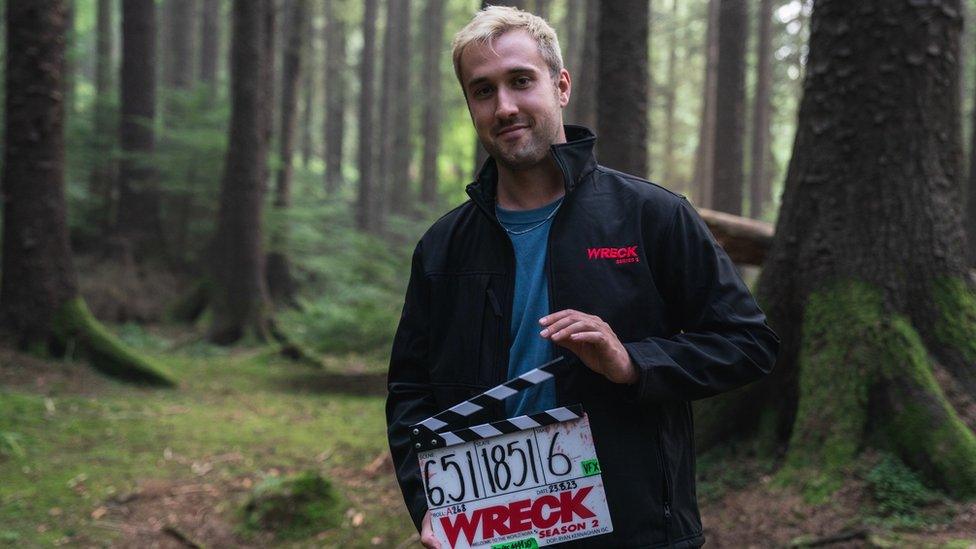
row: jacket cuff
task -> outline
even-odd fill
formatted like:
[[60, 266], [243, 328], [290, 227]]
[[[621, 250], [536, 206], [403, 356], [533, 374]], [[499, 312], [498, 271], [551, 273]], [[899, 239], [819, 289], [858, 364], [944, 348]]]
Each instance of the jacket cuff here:
[[672, 361], [663, 350], [654, 341], [647, 340], [643, 341], [623, 344], [627, 352], [637, 369], [638, 379], [635, 383], [627, 387], [625, 394], [633, 403], [650, 397], [654, 389], [653, 376], [652, 370], [657, 366]]

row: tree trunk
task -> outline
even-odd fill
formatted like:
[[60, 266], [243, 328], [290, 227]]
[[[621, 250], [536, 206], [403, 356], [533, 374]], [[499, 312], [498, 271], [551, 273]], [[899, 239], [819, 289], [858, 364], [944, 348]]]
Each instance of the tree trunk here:
[[713, 166], [715, 139], [715, 107], [717, 95], [718, 31], [720, 0], [708, 0], [707, 17], [707, 28], [705, 42], [705, 50], [706, 60], [698, 141], [693, 180], [693, 189], [696, 203], [702, 207], [711, 208], [713, 204], [712, 195], [714, 185]]
[[648, 177], [648, 34], [649, 9], [648, 0], [601, 0], [598, 30], [598, 78], [597, 133], [600, 138], [597, 146], [601, 163], [615, 169], [641, 177]]
[[342, 167], [345, 126], [344, 120], [346, 89], [346, 34], [345, 21], [337, 9], [338, 0], [326, 0], [325, 32], [326, 36], [326, 63], [324, 80], [325, 100], [324, 134], [325, 138], [325, 189], [330, 196], [337, 192], [342, 182]]
[[664, 172], [663, 183], [670, 188], [678, 188], [675, 180], [674, 161], [674, 154], [675, 144], [674, 140], [675, 126], [676, 93], [677, 83], [676, 75], [677, 53], [677, 30], [678, 0], [672, 0], [671, 23], [668, 30], [669, 38], [669, 45], [665, 97], [665, 123]]
[[307, 11], [306, 0], [292, 0], [283, 33], [287, 38], [284, 54], [280, 103], [280, 127], [279, 146], [280, 166], [277, 173], [274, 206], [278, 216], [276, 228], [272, 234], [272, 250], [268, 258], [268, 286], [271, 297], [276, 301], [290, 301], [294, 299], [295, 287], [290, 272], [289, 263], [285, 250], [288, 238], [286, 213], [291, 203], [291, 182], [293, 174], [293, 150], [297, 111], [298, 88], [301, 79], [302, 57], [307, 31]]
[[273, 10], [270, 0], [236, 0], [233, 5], [232, 23], [233, 27], [231, 65], [231, 96], [232, 107], [225, 169], [221, 184], [218, 217], [213, 249], [214, 263], [214, 285], [212, 293], [213, 321], [208, 338], [219, 345], [233, 343], [250, 331], [264, 341], [270, 334], [270, 306], [264, 278], [264, 256], [262, 252], [262, 202], [267, 160], [267, 86], [269, 11]]
[[810, 497], [825, 498], [842, 485], [845, 470], [865, 446], [891, 451], [933, 484], [961, 497], [976, 495], [976, 439], [971, 415], [967, 426], [948, 395], [976, 396], [976, 293], [966, 277], [958, 183], [961, 163], [958, 97], [959, 0], [950, 0], [937, 5], [911, 2], [820, 0], [813, 11], [807, 72], [796, 137], [774, 241], [759, 282], [759, 296], [783, 342], [778, 363], [771, 377], [716, 406], [725, 429], [736, 424], [738, 433], [756, 432], [768, 445], [789, 443], [782, 477], [800, 482]]
[[312, 128], [314, 116], [316, 69], [316, 60], [317, 56], [315, 45], [318, 39], [318, 33], [313, 24], [313, 16], [308, 23], [307, 39], [304, 44], [305, 52], [303, 56], [303, 61], [301, 93], [302, 97], [301, 134], [300, 146], [302, 166], [307, 168], [315, 150]]
[[189, 30], [193, 28], [194, 10], [194, 0], [167, 0], [166, 4], [168, 24], [166, 26], [167, 36], [165, 41], [167, 48], [164, 67], [164, 83], [168, 88], [183, 91], [188, 90], [193, 84], [193, 33]]
[[216, 82], [219, 53], [220, 23], [220, 0], [202, 0], [199, 48], [198, 80], [207, 85], [213, 90]]
[[392, 149], [390, 153], [391, 162], [387, 180], [388, 209], [394, 213], [403, 215], [413, 211], [414, 199], [410, 174], [411, 148], [411, 62], [411, 39], [410, 30], [411, 8], [410, 0], [393, 0], [398, 7], [394, 24], [396, 31], [393, 37], [398, 62], [394, 64], [393, 81], [396, 85], [391, 87], [395, 90], [391, 103], [393, 110], [391, 117], [383, 120], [391, 120], [393, 126], [387, 133], [392, 134]]
[[533, 9], [533, 13], [544, 19], [548, 20], [549, 16], [550, 8], [550, 0], [535, 0]]
[[[564, 67], [570, 72], [574, 86], [578, 85], [576, 79], [579, 73], [582, 44], [582, 33], [581, 24], [586, 8], [586, 0], [567, 0], [560, 32]], [[571, 101], [564, 111], [564, 119], [569, 120], [575, 102]]]
[[373, 113], [374, 87], [375, 23], [377, 18], [377, 0], [365, 0], [363, 23], [363, 44], [360, 62], [359, 141], [359, 184], [357, 206], [357, 227], [363, 231], [375, 231], [377, 223], [377, 216], [375, 210], [376, 200], [374, 194], [379, 191], [374, 186], [376, 174], [373, 149], [374, 129]]
[[96, 203], [94, 210], [97, 224], [102, 234], [106, 234], [110, 231], [113, 206], [112, 188], [114, 173], [114, 162], [111, 161], [113, 145], [115, 141], [113, 128], [117, 127], [111, 100], [113, 83], [112, 50], [113, 27], [112, 22], [113, 8], [111, 0], [98, 0], [96, 21], [95, 83], [94, 130], [94, 139], [97, 145], [98, 154], [91, 172], [89, 190], [92, 198]]
[[[974, 83], [974, 100], [971, 115], [971, 137], [968, 162], [969, 170], [964, 192], [966, 208], [964, 216], [964, 225], [967, 237], [967, 257], [969, 266], [976, 268], [976, 83]], [[976, 40], [971, 40], [972, 44], [976, 44]], [[968, 35], [973, 36], [972, 30]]]
[[[396, 110], [395, 96], [404, 85], [402, 81], [396, 80], [397, 66], [405, 64], [397, 49], [399, 45], [397, 26], [400, 24], [403, 7], [402, 0], [387, 0], [385, 29], [382, 47], [383, 59], [379, 92], [379, 120], [383, 127], [383, 131], [379, 132], [377, 142], [379, 148], [377, 157], [378, 171], [373, 190], [374, 206], [377, 222], [375, 229], [380, 232], [385, 224], [385, 219], [392, 202], [392, 189], [394, 185], [394, 163], [396, 132], [395, 125], [392, 121]], [[406, 93], [409, 93], [409, 84], [406, 84]]]
[[0, 284], [0, 326], [9, 335], [16, 337], [23, 348], [40, 351], [49, 346], [59, 351], [76, 350], [88, 355], [94, 367], [119, 376], [157, 385], [173, 384], [152, 363], [132, 353], [92, 317], [78, 293], [67, 228], [64, 189], [65, 159], [64, 127], [65, 111], [64, 80], [67, 15], [65, 4], [62, 0], [37, 0], [29, 2], [8, 2], [6, 6], [5, 142], [2, 180], [3, 216], [2, 280]]
[[123, 52], [120, 97], [121, 102], [120, 143], [123, 155], [120, 163], [119, 184], [119, 202], [116, 227], [122, 245], [138, 257], [153, 249], [158, 249], [163, 239], [160, 198], [156, 172], [152, 164], [155, 142], [153, 126], [155, 117], [156, 79], [155, 72], [156, 14], [153, 0], [123, 0], [122, 14], [123, 18]]
[[771, 47], [772, 0], [761, 0], [758, 15], [758, 35], [756, 57], [756, 81], [753, 114], [751, 153], [750, 197], [750, 216], [757, 219], [761, 218], [767, 204], [770, 200], [766, 165], [769, 158], [770, 92], [771, 81], [769, 60]]
[[424, 208], [436, 210], [438, 206], [438, 177], [437, 160], [440, 146], [442, 97], [441, 82], [441, 61], [440, 57], [443, 38], [445, 20], [444, 15], [445, 0], [427, 0], [425, 11], [425, 29], [423, 67], [423, 82], [425, 82], [425, 95], [423, 125], [424, 144], [422, 166], [421, 193], [420, 199]]
[[600, 0], [585, 0], [585, 16], [582, 48], [573, 81], [574, 89], [566, 119], [568, 123], [579, 124], [595, 130], [597, 126], [597, 70], [599, 62], [598, 53], [598, 43], [596, 30], [599, 24], [600, 10]]
[[716, 101], [715, 144], [713, 160], [714, 186], [712, 190], [712, 207], [717, 210], [738, 215], [742, 212], [743, 182], [745, 79], [745, 46], [748, 32], [746, 0], [720, 0], [720, 10], [718, 30], [719, 49], [716, 84], [721, 93], [717, 94]]

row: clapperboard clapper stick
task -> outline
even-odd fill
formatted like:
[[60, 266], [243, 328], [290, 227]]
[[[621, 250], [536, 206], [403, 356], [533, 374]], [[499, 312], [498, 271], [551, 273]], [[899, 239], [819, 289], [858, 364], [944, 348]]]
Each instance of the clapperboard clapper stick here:
[[453, 548], [488, 547], [495, 549], [526, 549], [609, 533], [612, 527], [594, 442], [586, 415], [579, 404], [468, 427], [464, 426], [468, 419], [488, 407], [552, 378], [570, 364], [561, 357], [415, 424], [411, 429], [434, 532], [444, 546]]

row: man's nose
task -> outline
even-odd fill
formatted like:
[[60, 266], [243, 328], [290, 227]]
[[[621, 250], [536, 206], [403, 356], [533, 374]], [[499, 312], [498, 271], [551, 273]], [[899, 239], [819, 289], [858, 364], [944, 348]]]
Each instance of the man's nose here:
[[496, 96], [497, 100], [495, 114], [498, 119], [507, 119], [512, 117], [518, 113], [518, 108], [513, 95], [508, 91], [503, 89], [499, 89]]

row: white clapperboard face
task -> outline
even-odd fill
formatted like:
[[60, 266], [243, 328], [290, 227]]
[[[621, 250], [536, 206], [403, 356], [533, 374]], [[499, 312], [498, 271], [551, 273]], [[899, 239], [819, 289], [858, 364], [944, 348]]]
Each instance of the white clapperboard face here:
[[451, 426], [481, 410], [490, 402], [497, 402], [551, 377], [561, 358], [545, 365], [427, 419], [412, 428], [433, 529], [442, 546], [455, 548], [484, 547], [511, 549], [532, 548], [609, 533], [613, 529], [605, 495], [599, 462], [588, 420], [579, 405], [451, 431]]

